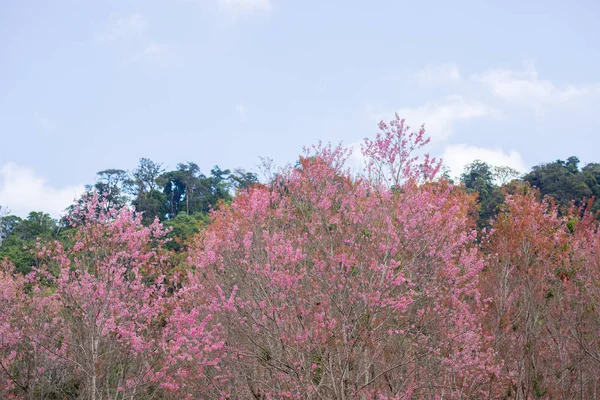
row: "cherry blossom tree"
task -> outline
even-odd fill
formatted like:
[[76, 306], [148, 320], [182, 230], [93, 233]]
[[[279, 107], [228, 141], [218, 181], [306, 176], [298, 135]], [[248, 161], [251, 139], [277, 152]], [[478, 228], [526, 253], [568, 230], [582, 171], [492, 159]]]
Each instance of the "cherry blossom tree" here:
[[489, 394], [495, 388], [490, 383], [500, 370], [477, 318], [486, 309], [477, 289], [477, 275], [483, 266], [477, 250], [468, 207], [470, 197], [445, 181], [431, 181], [440, 165], [428, 157], [420, 164], [413, 153], [426, 143], [422, 130], [414, 135], [398, 117], [390, 125], [380, 124], [381, 132], [374, 141], [365, 140], [364, 155], [368, 163], [366, 177], [355, 180], [343, 165], [349, 153], [343, 148], [319, 145], [307, 151], [297, 168], [284, 169], [271, 184], [238, 194], [232, 205], [214, 213], [211, 225], [198, 237], [191, 250], [190, 262], [196, 268], [193, 276], [208, 301], [220, 305], [222, 312], [215, 316], [226, 332], [228, 357], [221, 364], [231, 375], [223, 390], [233, 398], [338, 398], [474, 398]]
[[209, 370], [217, 365], [223, 343], [207, 306], [191, 300], [176, 276], [166, 274], [171, 268], [169, 254], [162, 249], [166, 232], [157, 221], [148, 227], [141, 226], [141, 218], [128, 209], [108, 209], [94, 194], [76, 208], [70, 246], [65, 248], [61, 243], [38, 244], [37, 255], [42, 266], [25, 278], [10, 275], [6, 270], [1, 276], [2, 302], [9, 302], [0, 315], [2, 319], [2, 378], [6, 384], [1, 389], [6, 396], [33, 398], [59, 397], [95, 399], [148, 398], [172, 392], [195, 397], [210, 390]]

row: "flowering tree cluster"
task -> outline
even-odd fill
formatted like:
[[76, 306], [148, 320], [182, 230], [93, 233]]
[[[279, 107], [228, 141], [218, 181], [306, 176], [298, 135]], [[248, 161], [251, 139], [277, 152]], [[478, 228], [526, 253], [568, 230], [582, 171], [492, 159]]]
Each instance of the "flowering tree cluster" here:
[[171, 390], [182, 389], [187, 395], [203, 388], [209, 390], [206, 370], [217, 365], [223, 344], [208, 308], [192, 300], [171, 275], [167, 281], [166, 271], [170, 270], [168, 255], [162, 249], [166, 233], [158, 223], [144, 228], [130, 210], [108, 210], [98, 196], [91, 196], [75, 213], [70, 247], [66, 249], [58, 242], [38, 245], [37, 254], [41, 266], [26, 277], [14, 275], [5, 266], [0, 274], [0, 300], [3, 304], [0, 316], [0, 388], [5, 398], [81, 398], [92, 399], [149, 398]]
[[596, 219], [583, 206], [561, 215], [550, 199], [543, 199], [527, 185], [514, 186], [488, 232], [476, 233], [477, 196], [436, 176], [441, 163], [428, 156], [417, 157], [427, 143], [423, 128], [413, 134], [398, 116], [389, 124], [380, 123], [380, 134], [363, 144], [364, 174], [356, 178], [344, 166], [350, 152], [343, 148], [320, 145], [307, 149], [296, 167], [287, 167], [266, 184], [240, 191], [231, 203], [212, 213], [210, 224], [190, 241], [186, 268], [176, 267], [172, 253], [165, 247], [166, 231], [158, 222], [146, 227], [131, 209], [113, 210], [94, 195], [75, 208], [69, 238], [63, 243], [39, 243], [36, 250], [38, 265], [27, 277], [16, 273], [7, 262], [0, 264], [0, 397], [9, 398], [145, 399], [150, 398], [288, 399], [472, 399], [599, 398], [600, 384], [600, 236]]
[[432, 178], [438, 166], [429, 158], [419, 169], [413, 154], [425, 141], [422, 134], [407, 135], [408, 128], [399, 118], [389, 126], [381, 124], [382, 134], [374, 141], [365, 141], [364, 153], [368, 163], [368, 178], [354, 179], [343, 167], [347, 154], [343, 149], [317, 146], [300, 159], [300, 167], [284, 170], [272, 184], [239, 195], [231, 206], [215, 213], [212, 225], [198, 237], [191, 251], [191, 262], [196, 267], [194, 279], [204, 284], [203, 296], [224, 306], [217, 319], [226, 331], [228, 357], [221, 363], [232, 375], [223, 390], [233, 398], [334, 398], [338, 399], [375, 398], [479, 397], [490, 392], [489, 380], [500, 372], [477, 315], [483, 307], [476, 280], [483, 266], [474, 243], [476, 236], [468, 217], [468, 195], [445, 182], [417, 184], [418, 177]]

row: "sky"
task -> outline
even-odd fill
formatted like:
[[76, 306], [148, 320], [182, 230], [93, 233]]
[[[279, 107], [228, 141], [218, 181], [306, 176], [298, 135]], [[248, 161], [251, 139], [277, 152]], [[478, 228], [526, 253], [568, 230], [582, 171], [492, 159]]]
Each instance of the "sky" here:
[[395, 111], [414, 128], [423, 124], [432, 140], [427, 151], [442, 159], [456, 177], [470, 160], [481, 159], [495, 165], [507, 165], [526, 173], [533, 165], [577, 155], [583, 164], [600, 161], [600, 46], [600, 1], [507, 0], [494, 2], [477, 1], [197, 0], [152, 0], [54, 1], [4, 0], [0, 2], [0, 204], [21, 217], [35, 209], [57, 216], [95, 179], [95, 172], [110, 168], [133, 169], [144, 156], [174, 169], [179, 162], [195, 161], [206, 174], [214, 165], [256, 171], [261, 157], [270, 157], [277, 166], [295, 162], [303, 147], [321, 141], [353, 146], [376, 134], [378, 121], [392, 119]]

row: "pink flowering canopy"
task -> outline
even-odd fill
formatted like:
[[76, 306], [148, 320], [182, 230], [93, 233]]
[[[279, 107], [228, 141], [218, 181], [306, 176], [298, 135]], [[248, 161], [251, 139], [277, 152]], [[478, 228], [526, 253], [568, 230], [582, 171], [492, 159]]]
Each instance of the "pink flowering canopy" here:
[[74, 212], [72, 246], [65, 248], [58, 242], [38, 246], [37, 253], [42, 265], [25, 278], [10, 275], [5, 269], [0, 276], [2, 301], [7, 303], [2, 316], [1, 385], [6, 397], [68, 396], [93, 399], [110, 398], [146, 398], [196, 382], [189, 392], [193, 393], [207, 377], [206, 368], [214, 368], [220, 358], [223, 343], [206, 307], [189, 301], [186, 292], [177, 289], [176, 277], [165, 278], [169, 265], [168, 254], [161, 250], [166, 232], [158, 222], [144, 228], [131, 209], [108, 210], [95, 194], [89, 198]]
[[476, 232], [477, 196], [437, 176], [441, 162], [422, 153], [428, 141], [423, 127], [413, 132], [398, 116], [388, 124], [381, 123], [375, 139], [365, 139], [361, 152], [366, 168], [356, 176], [346, 167], [349, 149], [319, 144], [305, 150], [296, 166], [284, 168], [269, 182], [240, 191], [231, 202], [210, 213], [210, 224], [187, 243], [186, 252], [176, 253], [166, 245], [168, 231], [157, 221], [146, 227], [132, 208], [114, 209], [94, 193], [74, 207], [64, 241], [37, 242], [34, 271], [24, 277], [8, 262], [0, 259], [0, 399], [80, 398], [85, 399], [471, 399], [599, 398], [600, 377], [600, 238], [597, 219], [583, 207], [560, 213], [551, 199], [539, 199], [539, 193], [522, 183], [506, 188], [506, 197], [488, 231]]
[[[192, 279], [203, 284], [203, 296], [224, 308], [216, 317], [228, 334], [227, 357], [221, 363], [232, 376], [222, 390], [233, 398], [385, 398], [430, 397], [437, 393], [445, 397], [474, 397], [486, 391], [489, 377], [499, 372], [492, 350], [485, 346], [489, 338], [484, 335], [477, 315], [484, 309], [477, 286], [477, 274], [483, 269], [467, 213], [465, 196], [446, 182], [433, 182], [438, 165], [428, 158], [420, 167], [412, 153], [426, 143], [422, 132], [409, 134], [403, 120], [395, 119], [389, 126], [382, 123], [376, 141], [366, 140], [362, 151], [367, 161], [367, 178], [355, 179], [343, 168], [348, 152], [340, 147], [316, 146], [300, 159], [299, 167], [285, 169], [272, 183], [238, 195], [231, 206], [213, 214], [213, 223], [196, 239], [189, 258], [196, 268]], [[416, 185], [419, 178], [425, 176], [425, 184]]]

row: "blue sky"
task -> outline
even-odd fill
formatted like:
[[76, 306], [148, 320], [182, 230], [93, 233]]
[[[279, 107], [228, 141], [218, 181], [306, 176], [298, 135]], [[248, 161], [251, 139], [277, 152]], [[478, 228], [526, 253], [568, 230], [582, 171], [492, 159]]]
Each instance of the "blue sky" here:
[[5, 0], [0, 3], [0, 204], [23, 216], [32, 209], [58, 214], [99, 170], [110, 168], [133, 169], [141, 157], [147, 157], [173, 168], [178, 162], [195, 161], [206, 174], [214, 166], [255, 170], [261, 156], [271, 158], [280, 165], [295, 161], [303, 146], [321, 140], [353, 145], [376, 132], [378, 119], [390, 119], [396, 110], [414, 127], [424, 123], [432, 139], [429, 152], [442, 157], [457, 175], [464, 164], [476, 158], [525, 171], [538, 163], [576, 155], [584, 162], [600, 161], [597, 149], [600, 142], [600, 58], [598, 18], [600, 3], [593, 1], [412, 1], [171, 0], [153, 1], [47, 1]]

